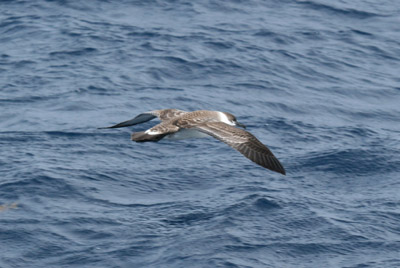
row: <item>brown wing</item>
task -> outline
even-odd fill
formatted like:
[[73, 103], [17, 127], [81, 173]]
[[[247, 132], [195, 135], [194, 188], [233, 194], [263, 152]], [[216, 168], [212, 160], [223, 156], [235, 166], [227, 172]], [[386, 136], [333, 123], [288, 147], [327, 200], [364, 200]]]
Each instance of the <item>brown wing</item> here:
[[279, 161], [267, 147], [258, 140], [255, 136], [250, 133], [246, 131], [226, 124], [221, 122], [213, 122], [197, 125], [195, 128], [200, 131], [209, 135], [227, 144], [238, 151], [246, 157], [257, 164], [263, 167], [280, 173], [285, 175], [285, 171], [283, 167]]
[[167, 121], [184, 114], [188, 112], [176, 109], [164, 109], [162, 110], [157, 110], [149, 112], [149, 113], [154, 115], [158, 117], [161, 121]]

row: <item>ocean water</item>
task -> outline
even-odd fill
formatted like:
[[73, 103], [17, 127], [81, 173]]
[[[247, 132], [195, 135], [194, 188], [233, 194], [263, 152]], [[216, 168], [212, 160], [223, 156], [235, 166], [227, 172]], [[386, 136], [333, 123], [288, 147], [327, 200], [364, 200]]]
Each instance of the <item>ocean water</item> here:
[[[0, 1], [0, 267], [363, 267], [400, 267], [400, 1], [364, 0], [294, 0], [160, 1], [81, 1], [56, 0], [52, 1]], [[103, 130], [97, 128], [124, 121], [146, 111], [164, 108], [176, 108], [190, 111], [204, 109], [232, 112], [256, 136], [272, 150], [286, 168], [286, 177], [259, 167], [214, 138], [141, 144], [130, 141], [130, 133], [148, 128], [156, 123], [152, 121], [130, 128]]]

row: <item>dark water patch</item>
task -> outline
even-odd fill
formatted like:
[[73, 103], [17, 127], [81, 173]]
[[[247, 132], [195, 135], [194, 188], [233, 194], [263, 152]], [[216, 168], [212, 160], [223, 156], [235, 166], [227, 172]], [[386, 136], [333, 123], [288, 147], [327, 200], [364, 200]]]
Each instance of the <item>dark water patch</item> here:
[[150, 209], [153, 208], [157, 208], [157, 207], [162, 209], [166, 207], [172, 206], [176, 203], [174, 202], [163, 202], [155, 203], [157, 202], [148, 203], [142, 202], [144, 203], [121, 203], [113, 202], [108, 200], [104, 200], [96, 198], [88, 197], [89, 196], [85, 197], [92, 202], [107, 206], [107, 207], [134, 208], [146, 208]]
[[260, 194], [251, 194], [239, 200], [235, 201], [235, 203], [228, 206], [221, 208], [217, 215], [230, 215], [234, 218], [239, 217], [246, 217], [250, 215], [260, 215], [260, 213], [270, 215], [269, 213], [276, 212], [276, 210], [282, 209], [282, 206], [276, 201], [271, 198], [265, 196]]
[[376, 121], [378, 122], [381, 120], [395, 122], [397, 121], [397, 117], [394, 113], [389, 110], [384, 110], [380, 108], [373, 109], [359, 110], [353, 111], [355, 110], [349, 111], [350, 110], [344, 111], [346, 110], [342, 108], [338, 108], [337, 110], [344, 115], [346, 114], [357, 120], [357, 121], [362, 120], [369, 120], [373, 118], [380, 118]]
[[128, 33], [128, 36], [142, 38], [149, 38], [147, 39], [160, 38], [165, 39], [172, 38], [172, 36], [170, 35], [164, 35], [155, 31], [154, 32], [146, 31], [142, 32], [136, 31], [134, 32], [132, 32]]
[[[80, 251], [74, 252], [68, 253], [70, 254], [64, 254], [63, 258], [58, 257], [57, 260], [50, 262], [50, 265], [59, 265], [64, 266], [79, 265], [93, 265], [91, 264], [100, 265], [104, 265], [104, 261], [100, 257], [96, 256], [96, 254], [93, 249], [86, 250], [86, 252], [90, 254], [89, 258], [88, 255], [83, 255]], [[108, 260], [107, 263], [109, 262]]]
[[97, 52], [97, 49], [89, 47], [85, 48], [79, 49], [76, 50], [66, 51], [60, 51], [50, 52], [49, 54], [51, 57], [66, 58], [70, 56], [80, 56], [89, 55], [94, 53]]
[[260, 30], [253, 34], [254, 36], [269, 37], [274, 37], [274, 38], [279, 36], [280, 35], [276, 33], [268, 30], [267, 29], [264, 29]]
[[185, 89], [176, 87], [177, 88], [173, 87], [144, 87], [136, 89], [139, 90], [153, 90], [158, 92], [159, 91], [165, 91], [169, 92], [167, 91], [177, 92], [181, 92], [185, 91]]
[[[317, 68], [309, 66], [302, 65], [300, 66], [296, 66], [295, 68], [288, 70], [290, 75], [294, 77], [295, 77], [301, 81], [318, 81], [316, 80], [326, 83], [326, 82], [333, 83], [337, 83], [341, 80], [340, 79], [336, 74], [329, 74], [324, 71], [326, 70], [317, 67]], [[330, 65], [333, 66], [335, 65]]]
[[295, 60], [299, 58], [299, 55], [297, 55], [293, 53], [291, 53], [288, 51], [280, 49], [276, 50], [269, 50], [273, 53], [275, 53], [288, 58], [292, 60]]
[[353, 33], [358, 35], [371, 37], [374, 36], [372, 33], [365, 31], [364, 31], [357, 29], [351, 29], [350, 31]]
[[35, 237], [33, 233], [28, 230], [22, 228], [18, 228], [10, 229], [6, 228], [8, 229], [4, 229], [0, 230], [0, 238], [3, 242], [4, 243], [9, 243], [11, 242], [16, 245], [22, 246], [27, 243], [34, 243], [35, 241]]
[[254, 37], [260, 38], [264, 38], [277, 44], [284, 45], [288, 45], [297, 43], [299, 41], [297, 37], [287, 35], [283, 33], [278, 33], [272, 32], [268, 30], [264, 29], [260, 30], [259, 30], [254, 33], [253, 34]]
[[5, 183], [1, 184], [1, 190], [3, 196], [10, 199], [15, 199], [19, 197], [24, 196], [24, 193], [29, 190], [30, 194], [34, 196], [38, 195], [42, 197], [59, 198], [69, 198], [73, 196], [80, 196], [80, 194], [75, 187], [65, 182], [64, 180], [44, 175], [39, 175], [38, 172], [32, 172], [23, 174], [23, 178], [15, 182]]
[[207, 41], [209, 42], [205, 42], [205, 45], [211, 48], [219, 50], [221, 49], [222, 50], [230, 49], [236, 46], [235, 45], [233, 42], [215, 42]]
[[348, 249], [347, 245], [332, 243], [314, 243], [310, 242], [310, 243], [304, 242], [306, 243], [274, 243], [273, 246], [279, 248], [279, 250], [284, 251], [290, 256], [294, 257], [299, 254], [304, 255], [308, 255], [313, 256], [311, 255], [330, 254], [350, 254], [351, 250]]
[[379, 174], [390, 172], [395, 172], [399, 170], [398, 166], [399, 160], [394, 160], [386, 155], [387, 151], [379, 151], [368, 149], [352, 149], [340, 149], [323, 152], [316, 152], [310, 153], [302, 158], [305, 160], [300, 160], [299, 163], [302, 167], [307, 169], [311, 167], [315, 171], [321, 171], [344, 175], [357, 177], [366, 175]]
[[72, 234], [70, 235], [78, 236], [81, 238], [79, 239], [92, 240], [101, 240], [114, 237], [115, 236], [111, 233], [104, 232], [96, 230], [94, 230], [86, 228], [78, 228], [80, 229], [76, 229], [70, 232]]
[[[70, 131], [49, 131], [39, 132], [35, 135], [42, 135], [42, 133], [46, 135], [51, 138], [63, 138], [61, 139], [67, 138], [72, 140], [79, 139], [90, 139], [94, 140], [98, 139], [115, 138], [119, 139], [120, 138], [126, 138], [126, 133], [113, 131], [113, 132], [101, 130], [96, 128], [98, 127], [94, 127], [90, 129], [84, 128], [88, 132]], [[119, 146], [117, 145], [113, 145], [117, 147]]]
[[29, 67], [31, 65], [36, 63], [35, 61], [27, 60], [23, 60], [21, 61], [15, 62], [14, 65], [15, 63], [15, 68], [22, 68]]
[[207, 221], [211, 220], [214, 216], [212, 213], [200, 212], [191, 212], [193, 213], [185, 214], [181, 215], [170, 218], [164, 220], [164, 222], [170, 225], [179, 225], [183, 226], [185, 225], [202, 224], [202, 221]]
[[[189, 34], [190, 35], [171, 34], [169, 30], [164, 28], [156, 28], [151, 31], [145, 31], [142, 29], [134, 29], [136, 30], [127, 34], [131, 39], [136, 40], [151, 42], [160, 46], [165, 43], [172, 42], [181, 42], [185, 41], [190, 43], [204, 41], [206, 37], [201, 33], [198, 32]], [[164, 49], [159, 51], [165, 51]], [[157, 51], [152, 51], [155, 52]]]
[[[323, 41], [321, 40], [325, 40], [325, 38], [321, 32], [317, 30], [307, 30], [309, 31], [304, 30], [303, 31], [299, 31], [298, 34], [305, 38], [309, 40], [314, 40], [312, 41], [318, 40]], [[311, 53], [314, 51], [310, 51]]]
[[281, 208], [281, 206], [276, 202], [272, 200], [270, 200], [266, 198], [258, 198], [254, 203], [254, 205], [258, 208], [262, 210], [266, 210], [275, 209]]
[[26, 29], [30, 28], [30, 21], [33, 21], [41, 19], [41, 17], [36, 15], [26, 15], [24, 16], [10, 16], [4, 19], [0, 24], [0, 29], [4, 29], [5, 33], [9, 33], [16, 27], [19, 29]]
[[[205, 66], [196, 62], [192, 62], [179, 57], [174, 57], [168, 56], [170, 57], [161, 57], [158, 59], [165, 61], [169, 64], [173, 64], [177, 67], [192, 68], [204, 68]], [[183, 70], [185, 69], [180, 69]]]
[[106, 88], [98, 86], [91, 85], [85, 88], [79, 88], [78, 92], [80, 93], [84, 93], [100, 95], [104, 95], [108, 96], [110, 95], [114, 95], [116, 94], [115, 89], [111, 88]]
[[33, 103], [37, 102], [48, 101], [53, 99], [57, 99], [63, 94], [48, 94], [50, 95], [38, 96], [32, 95], [20, 97], [17, 97], [9, 99], [0, 99], [0, 103], [7, 103], [16, 104]]
[[252, 184], [248, 185], [238, 185], [233, 187], [228, 187], [224, 190], [228, 193], [239, 193], [243, 192], [245, 193], [249, 192], [258, 193], [258, 192], [265, 193], [274, 193], [279, 192], [279, 191], [275, 189], [271, 189], [266, 186], [260, 185], [257, 184], [259, 183], [254, 182], [252, 186]]
[[86, 132], [88, 133], [80, 132], [74, 132], [56, 131], [48, 131], [44, 133], [52, 137], [64, 137], [79, 138], [83, 138], [87, 137], [89, 138], [94, 136], [92, 135], [107, 135], [103, 133], [96, 133]]
[[47, 241], [47, 243], [44, 243], [33, 248], [32, 251], [28, 252], [24, 254], [24, 258], [29, 259], [35, 259], [33, 260], [55, 257], [59, 256], [60, 253], [65, 251], [65, 247], [62, 245], [57, 244], [53, 243]]
[[115, 226], [119, 226], [122, 224], [119, 222], [114, 220], [107, 217], [101, 216], [94, 218], [88, 217], [83, 215], [79, 216], [74, 216], [72, 215], [71, 217], [63, 218], [57, 220], [57, 221], [53, 222], [54, 226], [65, 228], [68, 228], [68, 230], [75, 230], [80, 227], [85, 226]]
[[36, 62], [31, 60], [27, 60], [9, 61], [7, 56], [6, 58], [5, 56], [4, 60], [0, 60], [0, 65], [8, 66], [7, 65], [14, 67], [12, 68], [18, 68], [33, 67], [32, 64], [33, 66]]
[[200, 24], [199, 29], [203, 30], [207, 33], [212, 32], [214, 32], [222, 34], [229, 34], [234, 33], [238, 34], [246, 32], [248, 32], [242, 29], [236, 29], [233, 25], [228, 23], [229, 24], [216, 24], [212, 26], [206, 25], [201, 25]]
[[376, 13], [360, 10], [349, 8], [342, 8], [331, 5], [316, 2], [312, 1], [297, 1], [297, 4], [309, 8], [310, 10], [314, 10], [321, 11], [332, 16], [343, 16], [350, 19], [367, 19], [380, 16], [384, 16], [383, 15]]
[[178, 97], [174, 98], [175, 101], [180, 102], [191, 102], [194, 100], [191, 98], [180, 96]]
[[[310, 133], [315, 130], [315, 126], [301, 121], [289, 121], [283, 118], [273, 118], [271, 119], [270, 119], [265, 122], [266, 126], [269, 130], [270, 131], [274, 132], [278, 130], [282, 130], [289, 135], [297, 135], [304, 139], [308, 139], [306, 134]], [[288, 105], [287, 107], [283, 107], [286, 109], [289, 109]]]
[[329, 132], [334, 132], [335, 134], [345, 136], [343, 137], [355, 138], [359, 139], [360, 138], [372, 138], [379, 137], [379, 135], [376, 131], [360, 126], [345, 126], [347, 127], [329, 128]]
[[42, 135], [36, 132], [15, 131], [6, 131], [4, 132], [0, 132], [0, 144], [20, 143], [24, 143], [29, 142], [29, 143], [36, 142], [45, 142], [46, 140]]
[[53, 109], [51, 110], [54, 111], [67, 111], [76, 113], [79, 111], [83, 112], [86, 111], [91, 111], [93, 107], [92, 106], [89, 102], [78, 101], [75, 103], [71, 103], [60, 105], [60, 106]]
[[269, 90], [271, 85], [271, 83], [267, 81], [258, 81], [254, 83], [238, 83], [234, 84], [234, 87], [237, 87], [245, 89], [252, 89], [265, 90]]
[[141, 43], [140, 47], [152, 52], [163, 52], [163, 50], [161, 49], [156, 48], [151, 42], [146, 42], [142, 44]]
[[397, 62], [399, 61], [399, 58], [397, 53], [391, 53], [383, 48], [375, 46], [376, 45], [361, 45], [361, 47], [369, 52], [368, 54], [369, 54], [370, 56], [371, 52], [375, 54], [375, 58], [378, 57], [380, 57], [386, 60], [391, 60]]

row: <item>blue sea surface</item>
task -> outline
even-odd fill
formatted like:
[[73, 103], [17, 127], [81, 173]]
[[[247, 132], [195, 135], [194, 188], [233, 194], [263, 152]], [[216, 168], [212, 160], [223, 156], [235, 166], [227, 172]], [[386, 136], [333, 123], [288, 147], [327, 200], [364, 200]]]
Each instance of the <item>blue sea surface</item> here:
[[[17, 0], [0, 2], [0, 267], [246, 267], [380, 267], [400, 267], [400, 0], [343, 0], [257, 0], [197, 1], [179, 0], [121, 1]], [[286, 176], [265, 169], [253, 163], [225, 144], [212, 138], [152, 143], [135, 143], [130, 140], [130, 133], [149, 128], [158, 122], [152, 121], [129, 128], [113, 129], [96, 129], [127, 120], [147, 110], [174, 108], [190, 111], [203, 109], [231, 112], [279, 158], [286, 170]]]

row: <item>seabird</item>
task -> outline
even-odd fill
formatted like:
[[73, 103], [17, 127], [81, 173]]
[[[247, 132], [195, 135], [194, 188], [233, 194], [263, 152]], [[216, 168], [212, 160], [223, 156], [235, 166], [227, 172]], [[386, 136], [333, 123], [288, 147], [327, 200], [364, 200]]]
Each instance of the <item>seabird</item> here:
[[199, 138], [211, 136], [225, 143], [238, 151], [247, 158], [259, 165], [263, 167], [285, 175], [285, 170], [282, 165], [269, 149], [252, 134], [235, 126], [246, 128], [243, 124], [239, 123], [234, 115], [226, 112], [213, 111], [203, 110], [188, 112], [176, 109], [163, 109], [161, 110], [156, 110], [143, 113], [130, 120], [122, 122], [106, 128], [116, 128], [132, 126], [149, 121], [155, 118], [159, 118], [162, 122], [145, 131], [135, 132], [130, 136], [132, 140], [138, 142], [156, 142], [164, 138], [175, 140], [191, 138]]

